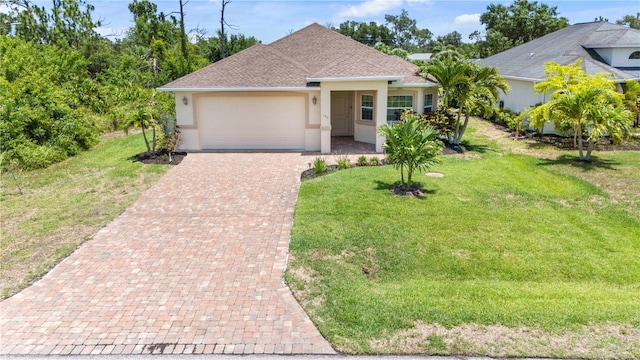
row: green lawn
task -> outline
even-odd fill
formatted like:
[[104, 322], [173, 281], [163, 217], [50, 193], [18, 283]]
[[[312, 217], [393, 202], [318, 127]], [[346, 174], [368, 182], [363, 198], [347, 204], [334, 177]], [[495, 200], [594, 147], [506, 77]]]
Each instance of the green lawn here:
[[[504, 152], [496, 144], [476, 136], [476, 148], [483, 152], [442, 157], [442, 163], [432, 169], [446, 174], [443, 178], [418, 177], [428, 192], [424, 199], [392, 195], [389, 190], [400, 174], [389, 166], [348, 169], [303, 182], [297, 204], [291, 243], [291, 262], [286, 279], [323, 334], [342, 351], [362, 353], [399, 353], [476, 354], [494, 356], [563, 356], [631, 358], [640, 356], [640, 217], [637, 212], [640, 191], [634, 187], [640, 173], [640, 152], [597, 154], [600, 162], [587, 168], [566, 159], [567, 153], [554, 160]], [[496, 340], [485, 343], [480, 339], [497, 326], [504, 327], [514, 340], [507, 343]], [[611, 190], [605, 176], [633, 187], [618, 193]], [[520, 331], [538, 332], [537, 346], [527, 343], [532, 336], [517, 338]], [[583, 345], [583, 335], [603, 332]], [[572, 344], [560, 347], [552, 340], [559, 338]]]
[[[171, 167], [164, 165], [147, 165], [131, 160], [132, 156], [145, 150], [142, 135], [106, 137], [93, 149], [42, 170], [16, 173], [17, 184], [10, 173], [2, 173], [0, 184], [0, 257], [2, 261], [0, 267], [0, 298], [11, 296], [45, 273], [62, 259], [67, 256], [80, 244], [91, 237], [101, 228], [123, 211]], [[23, 189], [24, 194], [20, 194], [18, 185]]]

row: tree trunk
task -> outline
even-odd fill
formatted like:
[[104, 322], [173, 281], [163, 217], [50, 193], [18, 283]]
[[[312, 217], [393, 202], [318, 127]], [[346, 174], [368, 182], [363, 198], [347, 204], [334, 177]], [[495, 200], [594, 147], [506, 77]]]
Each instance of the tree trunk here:
[[230, 0], [222, 0], [221, 5], [221, 16], [220, 21], [221, 27], [220, 42], [221, 58], [224, 59], [226, 55], [225, 52], [225, 45], [226, 39], [225, 30], [224, 26], [225, 26], [224, 14], [226, 5], [232, 1]]
[[[578, 136], [580, 137], [577, 137], [578, 144], [577, 144], [579, 151], [579, 158], [581, 161], [584, 160], [583, 149], [583, 141], [582, 136]], [[578, 124], [574, 130], [575, 130], [577, 134], [579, 132], [581, 135], [581, 126]]]
[[460, 120], [461, 116], [462, 108], [459, 108], [458, 111], [456, 123], [456, 129], [454, 135], [453, 144], [455, 145], [459, 145], [459, 141], [460, 125]]
[[157, 141], [156, 130], [155, 126], [153, 127], [152, 128], [152, 143], [153, 147], [152, 150], [153, 154], [156, 154], [156, 147]]
[[469, 120], [470, 116], [467, 112], [467, 114], [465, 114], [465, 120], [461, 130], [460, 131], [455, 140], [456, 145], [459, 145], [461, 141], [461, 139], [466, 130]]
[[591, 153], [593, 149], [594, 142], [591, 140], [589, 140], [587, 144], [587, 151], [585, 161], [590, 161], [591, 159]]
[[145, 128], [144, 126], [140, 127], [142, 128], [143, 137], [146, 145], [147, 151], [147, 153], [151, 154], [151, 150], [148, 139], [146, 135]]
[[183, 0], [179, 0], [180, 12], [180, 19], [181, 41], [181, 50], [184, 64], [186, 64], [186, 67], [182, 69], [186, 75], [186, 71], [189, 67], [189, 63], [187, 54], [186, 43], [186, 37], [184, 21], [184, 16], [185, 16], [183, 8]]

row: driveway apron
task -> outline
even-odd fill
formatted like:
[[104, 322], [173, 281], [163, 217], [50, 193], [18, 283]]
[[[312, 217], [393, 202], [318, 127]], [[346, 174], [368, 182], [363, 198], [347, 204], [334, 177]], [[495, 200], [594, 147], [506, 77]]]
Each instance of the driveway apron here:
[[0, 303], [0, 354], [97, 354], [184, 353], [261, 354], [333, 354], [334, 350], [313, 325], [282, 280], [285, 267], [294, 208], [298, 193], [300, 172], [308, 166], [300, 153], [197, 153], [188, 155], [180, 165], [172, 169], [134, 204], [35, 284], [16, 295]]

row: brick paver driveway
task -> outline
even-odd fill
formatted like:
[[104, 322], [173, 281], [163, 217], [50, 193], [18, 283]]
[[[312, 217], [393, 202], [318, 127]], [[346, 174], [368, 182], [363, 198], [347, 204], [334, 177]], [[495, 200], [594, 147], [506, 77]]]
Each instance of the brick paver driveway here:
[[132, 206], [38, 282], [15, 296], [0, 303], [0, 354], [125, 354], [148, 353], [335, 353], [315, 328], [282, 281], [294, 208], [298, 192], [300, 172], [306, 168], [307, 160], [295, 153], [239, 154], [212, 153], [189, 155], [149, 190]]

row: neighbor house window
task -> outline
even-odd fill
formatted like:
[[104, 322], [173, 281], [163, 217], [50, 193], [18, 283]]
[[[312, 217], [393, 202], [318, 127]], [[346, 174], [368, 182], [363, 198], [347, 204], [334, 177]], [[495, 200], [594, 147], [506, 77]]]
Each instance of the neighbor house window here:
[[425, 94], [424, 99], [424, 106], [423, 113], [425, 113], [425, 114], [433, 111], [433, 95], [431, 94]]
[[361, 120], [364, 121], [373, 121], [373, 109], [374, 99], [373, 95], [361, 95]]
[[629, 59], [640, 59], [640, 51], [636, 51], [632, 53], [629, 57]]
[[387, 122], [396, 122], [400, 121], [400, 117], [402, 113], [406, 110], [413, 110], [413, 95], [393, 95], [388, 97], [387, 108]]

